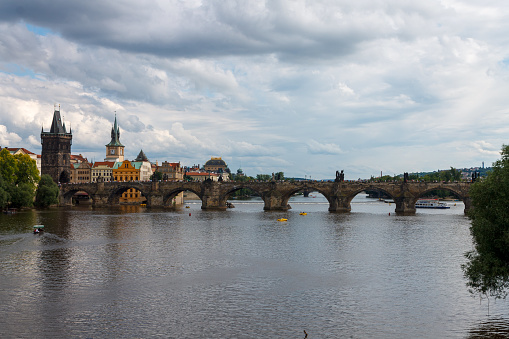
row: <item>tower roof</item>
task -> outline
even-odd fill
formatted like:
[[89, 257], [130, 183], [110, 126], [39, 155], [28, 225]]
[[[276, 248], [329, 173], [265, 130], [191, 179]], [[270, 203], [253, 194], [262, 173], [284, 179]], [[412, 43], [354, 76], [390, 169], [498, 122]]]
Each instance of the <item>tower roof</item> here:
[[144, 161], [149, 162], [148, 158], [147, 157], [144, 153], [142, 149], [139, 154], [135, 160], [135, 161], [140, 162]]
[[112, 127], [111, 134], [111, 139], [110, 143], [105, 146], [125, 147], [124, 145], [120, 143], [119, 139], [120, 137], [120, 133], [119, 128], [117, 122], [116, 116], [115, 114], [114, 126]]
[[55, 134], [67, 134], [66, 128], [64, 123], [63, 123], [60, 115], [60, 111], [54, 110], [54, 114], [52, 123], [49, 134], [50, 133]]

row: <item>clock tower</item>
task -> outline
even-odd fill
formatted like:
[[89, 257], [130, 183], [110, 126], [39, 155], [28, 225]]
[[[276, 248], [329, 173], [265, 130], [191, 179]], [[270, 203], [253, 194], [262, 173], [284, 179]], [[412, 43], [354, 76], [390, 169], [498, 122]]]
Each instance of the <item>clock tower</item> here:
[[126, 147], [119, 142], [120, 133], [116, 118], [116, 114], [114, 124], [111, 131], [111, 139], [110, 143], [106, 145], [106, 158], [103, 160], [110, 162], [120, 162], [124, 161], [124, 147]]

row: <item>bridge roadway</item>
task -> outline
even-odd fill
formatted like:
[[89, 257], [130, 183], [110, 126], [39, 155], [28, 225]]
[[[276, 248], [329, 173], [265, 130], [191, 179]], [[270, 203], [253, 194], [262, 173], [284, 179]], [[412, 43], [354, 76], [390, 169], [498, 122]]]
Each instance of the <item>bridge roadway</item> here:
[[138, 189], [147, 200], [147, 207], [171, 207], [172, 198], [184, 191], [190, 191], [196, 194], [202, 201], [202, 210], [226, 210], [228, 197], [237, 190], [245, 188], [250, 189], [258, 194], [264, 200], [264, 210], [271, 211], [283, 211], [289, 208], [288, 202], [291, 196], [300, 191], [318, 192], [324, 195], [329, 203], [328, 211], [337, 213], [350, 212], [352, 199], [359, 193], [366, 190], [377, 190], [385, 193], [393, 199], [396, 205], [395, 212], [399, 215], [415, 215], [415, 202], [432, 190], [447, 190], [458, 196], [465, 203], [465, 214], [471, 206], [469, 191], [471, 183], [467, 182], [446, 183], [442, 182], [364, 182], [360, 181], [350, 182], [332, 182], [310, 181], [284, 182], [271, 181], [265, 182], [174, 182], [170, 181], [148, 182], [131, 181], [127, 182], [104, 182], [100, 180], [96, 183], [70, 184], [62, 184], [60, 188], [60, 206], [72, 205], [72, 196], [79, 191], [85, 191], [92, 200], [93, 206], [107, 206], [119, 204], [119, 199], [124, 192], [131, 188]]

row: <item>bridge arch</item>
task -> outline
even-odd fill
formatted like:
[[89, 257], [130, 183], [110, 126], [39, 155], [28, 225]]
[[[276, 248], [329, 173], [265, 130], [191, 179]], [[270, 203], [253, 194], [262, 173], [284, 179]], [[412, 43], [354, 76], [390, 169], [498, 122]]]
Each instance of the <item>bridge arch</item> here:
[[151, 192], [150, 187], [148, 188], [144, 187], [147, 186], [136, 182], [132, 182], [126, 181], [128, 182], [117, 182], [118, 185], [111, 190], [108, 195], [107, 200], [108, 205], [119, 205], [122, 194], [126, 192], [130, 189], [134, 189], [139, 191], [142, 196], [148, 200], [150, 196]]
[[64, 186], [66, 187], [61, 190], [60, 199], [60, 205], [65, 205], [69, 206], [72, 205], [72, 197], [78, 192], [83, 192], [87, 193], [93, 204], [95, 202], [94, 198], [95, 190], [91, 189], [91, 187], [84, 186], [80, 185], [74, 185], [70, 184], [72, 185], [66, 185]]
[[396, 198], [394, 192], [383, 188], [384, 187], [378, 187], [371, 185], [366, 185], [366, 187], [363, 187], [350, 192], [347, 196], [347, 199], [349, 203], [359, 194], [364, 191], [377, 191], [385, 194], [391, 198], [392, 199]]
[[179, 194], [183, 192], [187, 191], [191, 192], [195, 194], [202, 200], [202, 196], [201, 192], [195, 190], [195, 189], [187, 187], [180, 187], [173, 189], [169, 190], [165, 190], [162, 196], [162, 205], [165, 207], [172, 207], [171, 201]]
[[289, 190], [285, 192], [282, 196], [282, 200], [281, 205], [284, 206], [289, 206], [289, 202], [290, 198], [296, 194], [296, 193], [301, 191], [304, 192], [317, 192], [321, 194], [326, 198], [329, 203], [329, 207], [330, 206], [332, 202], [332, 198], [330, 192], [321, 188], [319, 185], [313, 185], [312, 182], [308, 183], [306, 181], [306, 185], [300, 187], [296, 187]]
[[464, 203], [465, 207], [465, 213], [468, 213], [467, 212], [471, 206], [471, 201], [469, 196], [463, 192], [454, 188], [440, 185], [439, 186], [432, 188], [427, 189], [421, 192], [420, 193], [416, 198], [414, 202], [415, 203], [420, 199], [425, 196], [429, 193], [437, 190], [448, 191], [454, 194], [455, 195]]

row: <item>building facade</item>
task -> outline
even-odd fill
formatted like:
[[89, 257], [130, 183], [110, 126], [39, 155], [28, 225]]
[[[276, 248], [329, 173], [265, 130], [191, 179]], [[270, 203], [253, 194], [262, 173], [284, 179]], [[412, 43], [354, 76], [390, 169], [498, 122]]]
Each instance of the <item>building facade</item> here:
[[[141, 162], [131, 162], [127, 160], [122, 161], [124, 162], [116, 162], [112, 169], [112, 177], [114, 181], [140, 181], [140, 172]], [[120, 203], [125, 204], [139, 204], [144, 202], [146, 198], [142, 196], [140, 192], [135, 189], [131, 188], [122, 194], [120, 199]]]
[[91, 172], [91, 182], [97, 182], [98, 178], [102, 178], [104, 182], [108, 182], [112, 181], [112, 177], [114, 162], [95, 162], [92, 167]]
[[179, 161], [179, 163], [170, 163], [166, 161], [164, 161], [157, 169], [158, 172], [162, 173], [163, 177], [163, 180], [172, 181], [178, 181], [183, 180], [184, 176], [183, 166], [182, 168]]
[[87, 162], [89, 161], [85, 161], [77, 163], [79, 162], [73, 163], [71, 165], [71, 178], [70, 182], [75, 183], [87, 183], [91, 182], [91, 171], [92, 167], [90, 163]]

